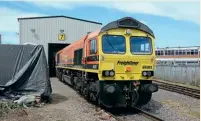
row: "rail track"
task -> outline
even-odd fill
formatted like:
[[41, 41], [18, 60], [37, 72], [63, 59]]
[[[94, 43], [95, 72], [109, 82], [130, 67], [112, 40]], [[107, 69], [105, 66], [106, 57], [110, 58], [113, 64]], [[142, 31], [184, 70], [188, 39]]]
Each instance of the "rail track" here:
[[182, 86], [169, 83], [168, 83], [161, 81], [155, 80], [152, 82], [158, 84], [160, 89], [162, 89], [174, 92], [181, 94], [182, 94], [192, 97], [201, 99], [200, 98], [200, 90], [198, 89], [191, 88]]
[[[152, 121], [162, 121], [164, 120], [152, 114], [137, 107], [131, 108], [124, 108], [123, 110], [121, 109], [118, 110], [114, 109], [105, 109], [99, 106], [95, 103], [94, 102], [90, 102], [90, 101], [86, 99], [86, 100], [94, 105], [95, 105], [96, 108], [99, 108], [105, 111], [105, 112], [109, 114], [118, 121], [125, 121], [124, 117], [132, 117], [134, 115], [142, 115], [148, 119]], [[63, 83], [65, 84], [73, 89], [74, 88], [70, 85], [64, 82]], [[82, 94], [78, 93], [81, 97], [85, 98]], [[132, 115], [128, 115], [126, 114], [129, 113], [131, 114], [131, 111], [132, 113]], [[123, 115], [116, 114], [117, 112], [121, 114]], [[136, 120], [132, 118], [132, 120], [130, 121]]]
[[141, 114], [147, 118], [152, 120], [153, 121], [162, 121], [164, 120], [150, 113], [139, 108], [135, 107], [134, 109], [136, 110]]
[[156, 116], [155, 115], [141, 109], [137, 107], [133, 107], [135, 108], [128, 108], [130, 109], [125, 108], [123, 109], [119, 109], [105, 110], [105, 112], [107, 112], [109, 114], [118, 121], [130, 121], [130, 120], [125, 120], [126, 116], [128, 118], [130, 117], [131, 121], [135, 120], [135, 119], [136, 118], [131, 116], [141, 115], [147, 119], [147, 120], [154, 121], [164, 121], [164, 120]]

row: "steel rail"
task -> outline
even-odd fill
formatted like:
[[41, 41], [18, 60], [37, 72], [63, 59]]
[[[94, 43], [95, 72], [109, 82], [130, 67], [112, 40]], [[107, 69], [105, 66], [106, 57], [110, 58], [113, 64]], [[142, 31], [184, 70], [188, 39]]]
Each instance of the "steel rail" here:
[[164, 120], [156, 116], [155, 115], [141, 109], [137, 107], [135, 107], [133, 108], [139, 112], [139, 113], [143, 115], [147, 118], [152, 120], [153, 121], [164, 121]]
[[178, 85], [176, 85], [168, 83], [157, 81], [153, 81], [153, 83], [158, 84], [159, 88], [169, 91], [176, 92], [177, 93], [186, 95], [192, 97], [196, 98], [200, 98], [200, 90], [186, 87]]
[[[136, 113], [142, 115], [148, 119], [150, 119], [152, 121], [164, 121], [164, 120], [156, 116], [155, 115], [141, 109], [136, 107], [135, 107], [132, 109], [136, 111], [135, 112], [137, 111], [139, 113]], [[123, 115], [119, 116], [107, 111], [103, 109], [106, 113], [107, 113], [112, 117], [116, 119], [118, 121], [125, 121], [125, 119], [123, 119], [129, 115]], [[132, 114], [135, 115], [137, 114]], [[130, 114], [129, 116], [131, 116]], [[135, 120], [134, 118], [133, 120]]]

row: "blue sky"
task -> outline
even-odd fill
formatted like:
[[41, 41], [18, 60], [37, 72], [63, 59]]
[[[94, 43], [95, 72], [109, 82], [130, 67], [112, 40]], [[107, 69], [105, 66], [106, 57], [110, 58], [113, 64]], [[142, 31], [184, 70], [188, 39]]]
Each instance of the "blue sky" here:
[[175, 1], [165, 2], [157, 1], [151, 2], [129, 1], [125, 2], [121, 1], [116, 2], [102, 1], [90, 2], [92, 1], [84, 2], [74, 2], [68, 1], [64, 2], [62, 1], [58, 2], [52, 1], [36, 1], [38, 2], [30, 1], [29, 2], [23, 1], [19, 2], [13, 1], [0, 1], [0, 33], [2, 36], [2, 42], [8, 44], [19, 44], [19, 38], [17, 33], [19, 32], [19, 23], [17, 22], [17, 18], [24, 17], [46, 16], [59, 15], [64, 15], [78, 18], [100, 22], [104, 25], [114, 20], [127, 16], [133, 17], [137, 19], [146, 24], [153, 30], [156, 37], [156, 47], [189, 46], [200, 46], [200, 5], [199, 1], [179, 2], [180, 1], [174, 2]]

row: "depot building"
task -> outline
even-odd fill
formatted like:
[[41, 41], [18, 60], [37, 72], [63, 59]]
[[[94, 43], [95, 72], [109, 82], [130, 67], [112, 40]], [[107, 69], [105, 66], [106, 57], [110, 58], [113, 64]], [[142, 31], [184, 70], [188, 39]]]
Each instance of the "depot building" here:
[[18, 18], [19, 26], [19, 36], [20, 44], [24, 44], [28, 43], [40, 45], [43, 45], [44, 47], [47, 59], [49, 65], [50, 77], [54, 77], [55, 75], [55, 56], [56, 52], [60, 50], [75, 41], [78, 40], [84, 36], [89, 32], [96, 31], [96, 30], [101, 28], [102, 23], [97, 22], [93, 21], [80, 19], [66, 16], [48, 16], [44, 17], [36, 17], [22, 18]]

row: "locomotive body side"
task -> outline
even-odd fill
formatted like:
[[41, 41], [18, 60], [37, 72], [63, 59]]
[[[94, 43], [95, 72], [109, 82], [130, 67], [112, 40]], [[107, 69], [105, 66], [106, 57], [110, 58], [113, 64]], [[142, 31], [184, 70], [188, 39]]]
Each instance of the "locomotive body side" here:
[[[61, 50], [56, 53], [56, 59], [55, 57], [56, 65], [57, 65], [56, 68], [63, 68], [77, 70], [83, 71], [90, 72], [98, 73], [98, 68], [93, 68], [93, 65], [98, 65], [99, 63], [98, 59], [95, 59], [94, 61], [94, 57], [98, 58], [99, 53], [97, 49], [97, 52], [93, 54], [90, 54], [90, 41], [94, 40], [92, 39], [97, 39], [97, 38], [99, 31], [97, 31], [89, 34], [77, 41], [73, 43]], [[94, 46], [98, 46], [98, 42], [97, 44]], [[77, 56], [78, 58], [75, 57]], [[59, 60], [61, 61], [58, 61]], [[95, 70], [92, 70], [93, 69]]]

